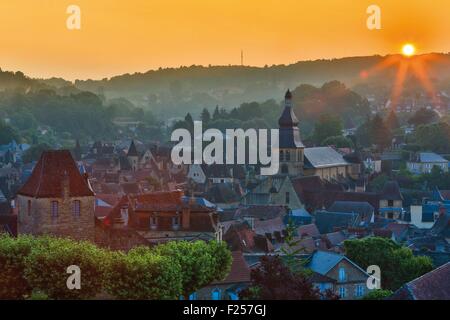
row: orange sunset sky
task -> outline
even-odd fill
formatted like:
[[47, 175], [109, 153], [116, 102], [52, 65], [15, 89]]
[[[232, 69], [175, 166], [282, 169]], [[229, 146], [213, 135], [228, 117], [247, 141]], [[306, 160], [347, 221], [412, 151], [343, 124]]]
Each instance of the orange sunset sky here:
[[[142, 72], [161, 67], [177, 67], [183, 65], [219, 65], [240, 64], [240, 50], [244, 50], [245, 64], [255, 66], [292, 63], [301, 60], [380, 54], [397, 53], [404, 42], [413, 42], [417, 47], [417, 52], [450, 52], [450, 0], [211, 0], [0, 0], [0, 67], [4, 70], [21, 71], [33, 77], [63, 77], [70, 80], [91, 78], [98, 79], [124, 73]], [[80, 5], [82, 16], [82, 30], [71, 31], [66, 28], [66, 8], [72, 4]], [[366, 9], [371, 3], [381, 6], [382, 30], [369, 31], [366, 26]]]

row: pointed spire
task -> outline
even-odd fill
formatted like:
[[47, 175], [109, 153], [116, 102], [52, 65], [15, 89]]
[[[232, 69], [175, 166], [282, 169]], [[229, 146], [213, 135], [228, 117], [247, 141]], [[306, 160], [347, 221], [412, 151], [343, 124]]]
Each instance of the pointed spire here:
[[285, 99], [287, 100], [291, 100], [292, 98], [292, 94], [290, 90], [291, 89], [288, 89], [285, 95]]
[[138, 153], [135, 145], [134, 140], [132, 140], [127, 154], [128, 157], [133, 156], [138, 156]]

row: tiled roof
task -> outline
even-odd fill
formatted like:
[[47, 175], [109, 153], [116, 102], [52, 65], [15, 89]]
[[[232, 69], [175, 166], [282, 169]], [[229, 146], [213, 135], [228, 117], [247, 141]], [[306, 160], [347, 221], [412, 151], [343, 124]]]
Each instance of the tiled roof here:
[[356, 223], [358, 218], [358, 214], [354, 213], [331, 212], [327, 211], [316, 211], [316, 219], [315, 223], [317, 227], [321, 234], [329, 233], [336, 231], [336, 228], [345, 228], [352, 227]]
[[403, 200], [403, 197], [401, 193], [400, 188], [397, 181], [390, 181], [386, 182], [380, 195], [381, 199], [386, 200]]
[[330, 147], [315, 147], [313, 148], [305, 148], [304, 150], [305, 162], [305, 166], [309, 166], [315, 168], [321, 168], [333, 166], [344, 165], [349, 165], [349, 163], [344, 159], [342, 155], [337, 152], [337, 151]]
[[67, 177], [69, 188], [69, 197], [93, 196], [94, 194], [85, 178], [79, 172], [76, 164], [71, 155], [70, 151], [66, 150], [59, 151], [44, 151], [41, 156], [30, 177], [17, 194], [21, 195], [44, 198], [55, 197], [62, 197], [63, 189], [63, 181]]
[[444, 265], [436, 269], [417, 278], [406, 284], [392, 295], [391, 299], [396, 300], [396, 299], [419, 300], [450, 300], [450, 261]]
[[243, 256], [242, 252], [238, 251], [234, 251], [232, 254], [232, 263], [230, 272], [224, 280], [214, 283], [216, 284], [220, 283], [220, 284], [243, 283], [250, 282], [251, 278], [250, 277], [250, 269], [247, 264]]
[[316, 225], [314, 224], [307, 224], [309, 225], [304, 225], [297, 228], [297, 232], [299, 237], [316, 237], [320, 236], [320, 233]]
[[419, 161], [424, 163], [431, 162], [431, 163], [442, 162], [446, 163], [449, 161], [447, 160], [441, 156], [435, 153], [427, 152], [421, 152], [423, 153], [419, 153]]

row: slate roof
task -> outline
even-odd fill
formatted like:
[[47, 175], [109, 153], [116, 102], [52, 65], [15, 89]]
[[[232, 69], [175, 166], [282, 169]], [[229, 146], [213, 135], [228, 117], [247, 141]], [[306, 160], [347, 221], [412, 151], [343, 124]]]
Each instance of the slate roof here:
[[396, 300], [450, 300], [450, 261], [440, 267], [409, 282], [402, 287], [393, 294], [389, 299]]
[[330, 147], [315, 147], [311, 148], [304, 148], [305, 163], [305, 167], [320, 168], [324, 168], [334, 166], [338, 166], [349, 165], [349, 163], [344, 159], [342, 155], [337, 152], [337, 151]]
[[135, 145], [134, 140], [132, 140], [129, 148], [127, 154], [127, 156], [138, 156], [138, 154], [137, 149]]
[[45, 151], [43, 152], [30, 177], [17, 194], [27, 196], [41, 198], [62, 197], [63, 189], [62, 183], [65, 178], [68, 178], [69, 184], [69, 196], [74, 197], [93, 196], [94, 194], [90, 187], [86, 178], [81, 175], [75, 162], [71, 155], [70, 151], [66, 150], [61, 150], [57, 151]]
[[320, 233], [316, 225], [314, 224], [307, 224], [309, 225], [304, 225], [297, 228], [297, 233], [299, 237], [316, 237], [320, 236]]
[[346, 260], [353, 265], [362, 272], [367, 275], [367, 273], [357, 265], [345, 256], [340, 254], [328, 251], [316, 251], [310, 258], [306, 266], [313, 271], [318, 273], [322, 275], [325, 275], [338, 264], [341, 260]]
[[419, 162], [428, 163], [432, 163], [441, 162], [446, 163], [449, 161], [447, 160], [441, 156], [435, 153], [429, 152], [422, 152], [418, 154], [418, 158]]
[[316, 211], [316, 218], [315, 223], [320, 233], [323, 234], [330, 233], [336, 231], [336, 228], [346, 228], [354, 226], [358, 219], [358, 214], [354, 213], [331, 212], [327, 211]]
[[384, 200], [402, 200], [403, 202], [403, 197], [401, 193], [400, 188], [397, 181], [389, 181], [387, 182], [386, 182], [381, 192], [380, 198]]
[[234, 218], [236, 219], [248, 217], [256, 218], [264, 220], [269, 219], [273, 219], [279, 217], [283, 217], [287, 214], [287, 210], [285, 206], [275, 205], [248, 205], [250, 206], [241, 207], [236, 210]]
[[335, 201], [328, 209], [329, 211], [336, 212], [353, 213], [357, 213], [362, 216], [370, 216], [374, 213], [374, 209], [375, 210], [373, 206], [366, 202], [346, 201]]

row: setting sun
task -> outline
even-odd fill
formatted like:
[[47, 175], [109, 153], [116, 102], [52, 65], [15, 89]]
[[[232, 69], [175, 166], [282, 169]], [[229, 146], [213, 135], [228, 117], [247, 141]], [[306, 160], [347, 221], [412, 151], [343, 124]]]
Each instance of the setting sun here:
[[402, 47], [402, 51], [403, 55], [408, 57], [413, 56], [416, 50], [414, 46], [415, 45], [410, 44], [406, 44]]

